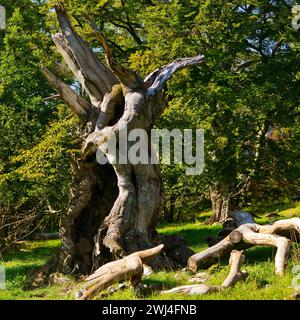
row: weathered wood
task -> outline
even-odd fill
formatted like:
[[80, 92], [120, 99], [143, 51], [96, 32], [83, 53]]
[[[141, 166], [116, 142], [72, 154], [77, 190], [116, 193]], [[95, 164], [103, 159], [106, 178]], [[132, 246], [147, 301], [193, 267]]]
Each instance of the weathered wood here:
[[99, 60], [94, 52], [76, 32], [71, 24], [67, 13], [64, 7], [60, 4], [55, 7], [56, 12], [62, 32], [62, 34], [57, 34], [53, 35], [53, 40], [58, 50], [61, 54], [76, 78], [87, 92], [89, 95], [94, 106], [98, 106], [101, 102], [105, 94], [106, 93], [111, 91], [113, 85], [118, 84], [118, 81], [114, 74]]
[[217, 286], [208, 285], [204, 284], [198, 284], [194, 285], [187, 285], [174, 288], [173, 288], [169, 290], [165, 290], [160, 292], [162, 294], [175, 294], [173, 293], [179, 294], [198, 295], [208, 294], [209, 293], [216, 292], [220, 291], [220, 288]]
[[294, 232], [296, 236], [298, 235], [299, 237], [300, 233], [300, 218], [293, 218], [289, 219], [276, 221], [272, 224], [265, 225], [259, 226], [259, 231], [260, 233], [271, 234], [277, 234], [279, 235], [283, 233], [285, 234], [287, 233]]
[[188, 269], [194, 272], [195, 272], [200, 268], [206, 269], [215, 263], [224, 255], [228, 254], [234, 247], [234, 245], [230, 240], [229, 236], [228, 235], [227, 237], [215, 245], [201, 252], [195, 254], [191, 256], [188, 260], [187, 265]]
[[241, 231], [243, 238], [243, 242], [253, 245], [260, 245], [277, 247], [277, 253], [276, 251], [275, 261], [276, 273], [279, 275], [283, 275], [287, 264], [288, 255], [291, 243], [291, 241], [285, 237], [281, 237], [277, 235], [258, 233], [259, 229], [255, 224], [252, 228], [248, 225], [246, 225]]
[[236, 230], [232, 231], [229, 235], [229, 239], [232, 244], [236, 244], [240, 242], [242, 239], [242, 233], [240, 231]]
[[86, 116], [88, 111], [89, 112], [91, 108], [87, 102], [80, 96], [75, 93], [69, 86], [54, 76], [54, 74], [50, 72], [47, 68], [43, 68], [42, 71], [44, 75], [47, 79], [52, 87], [54, 87], [66, 104], [70, 107], [73, 112], [80, 117]]
[[160, 253], [164, 246], [160, 244], [159, 246], [149, 249], [136, 252], [122, 259], [108, 263], [104, 265], [98, 269], [91, 275], [86, 278], [88, 284], [76, 294], [76, 297], [81, 300], [85, 300], [93, 298], [97, 293], [109, 287], [114, 283], [126, 280], [130, 280], [133, 286], [137, 285], [141, 279], [143, 275], [143, 264], [151, 259]]
[[245, 260], [245, 256], [243, 255], [243, 251], [233, 250], [231, 253], [229, 261], [230, 269], [230, 271], [227, 277], [224, 281], [221, 286], [221, 288], [227, 288], [233, 286], [239, 279], [244, 278], [247, 274], [246, 272], [242, 272], [240, 269]]
[[147, 96], [153, 96], [160, 92], [163, 88], [166, 83], [171, 77], [177, 71], [186, 67], [194, 65], [198, 65], [204, 62], [204, 55], [198, 55], [194, 57], [183, 58], [176, 60], [169, 64], [161, 67], [157, 69], [148, 75], [144, 80], [144, 82], [147, 88]]
[[[237, 218], [238, 223], [240, 226], [229, 234], [227, 237], [215, 245], [199, 253], [195, 254], [188, 259], [187, 267], [194, 272], [199, 268], [206, 268], [219, 260], [223, 256], [227, 254], [235, 248], [247, 248], [255, 245], [272, 246], [277, 248], [275, 259], [275, 264], [276, 274], [283, 275], [287, 264], [288, 255], [291, 244], [291, 242], [288, 238], [278, 235], [283, 233], [290, 232], [295, 233], [294, 239], [298, 238], [300, 234], [300, 218], [295, 218], [277, 221], [271, 225], [260, 225], [255, 223], [252, 217], [248, 213], [244, 214], [241, 211], [241, 218]], [[234, 213], [238, 216], [238, 212]], [[243, 222], [249, 222], [244, 224]]]
[[203, 284], [193, 285], [187, 285], [174, 288], [160, 292], [163, 294], [171, 294], [176, 293], [192, 295], [206, 294], [219, 291], [235, 285], [237, 281], [245, 277], [248, 274], [245, 272], [240, 270], [245, 258], [242, 251], [232, 250], [229, 261], [230, 271], [228, 275], [220, 287], [216, 286]]
[[[128, 162], [128, 149], [123, 155], [127, 164], [119, 161], [119, 151], [116, 156], [107, 145], [114, 138], [117, 146], [121, 149], [120, 137], [124, 138], [122, 144], [133, 145], [129, 135], [133, 129], [143, 129], [147, 134], [147, 140], [151, 141], [150, 133], [155, 121], [167, 106], [163, 90], [164, 85], [174, 72], [180, 69], [198, 64], [203, 62], [203, 56], [191, 57], [177, 60], [157, 70], [152, 74], [150, 83], [145, 84], [138, 72], [130, 70], [118, 62], [107, 42], [95, 24], [89, 22], [102, 47], [107, 59], [107, 65], [101, 62], [95, 53], [79, 35], [73, 26], [63, 4], [59, 4], [55, 8], [61, 32], [52, 36], [58, 50], [82, 88], [89, 96], [91, 103], [91, 110], [85, 110], [85, 103], [81, 106], [82, 98], [78, 98], [62, 83], [53, 78], [50, 73], [46, 72], [50, 82], [76, 113], [87, 113], [87, 121], [82, 121], [82, 128], [78, 128], [81, 153], [72, 163], [72, 181], [68, 208], [61, 218], [60, 229], [61, 248], [56, 260], [57, 264], [53, 271], [59, 271], [65, 274], [74, 273], [89, 274], [92, 270], [111, 261], [161, 242], [156, 230], [157, 223], [162, 214], [163, 204], [163, 196], [162, 179], [158, 162], [154, 164], [150, 145], [146, 164]], [[183, 244], [178, 248], [172, 248], [151, 261], [151, 266], [155, 268], [164, 266], [173, 267], [186, 264], [186, 259], [193, 253], [185, 248], [187, 244]], [[96, 158], [96, 152], [101, 153], [108, 159], [108, 164], [100, 165]]]

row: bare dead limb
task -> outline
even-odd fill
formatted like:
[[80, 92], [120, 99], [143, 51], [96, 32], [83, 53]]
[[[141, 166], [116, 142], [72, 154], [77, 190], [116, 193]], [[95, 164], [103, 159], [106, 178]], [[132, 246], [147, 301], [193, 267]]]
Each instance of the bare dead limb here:
[[233, 250], [231, 253], [229, 261], [230, 269], [230, 271], [227, 277], [221, 286], [221, 288], [227, 288], [233, 286], [239, 279], [244, 278], [247, 274], [247, 273], [240, 270], [242, 265], [243, 264], [245, 260], [245, 256], [243, 255], [243, 251]]
[[259, 226], [259, 231], [260, 233], [271, 234], [279, 234], [277, 235], [285, 234], [285, 235], [289, 233], [294, 232], [299, 236], [300, 234], [300, 218], [290, 218], [292, 219], [281, 220], [277, 221], [270, 225], [265, 225]]
[[53, 36], [53, 38], [58, 50], [62, 55], [74, 75], [88, 93], [91, 99], [93, 105], [97, 106], [102, 100], [104, 95], [111, 90], [112, 86], [119, 83], [114, 75], [97, 57], [93, 51], [79, 35], [75, 31], [63, 6], [60, 4], [55, 7], [58, 19], [63, 34], [57, 34]]
[[187, 285], [174, 288], [160, 292], [163, 294], [167, 294], [178, 293], [191, 295], [198, 294], [206, 294], [214, 292], [218, 292], [223, 289], [234, 286], [236, 282], [246, 276], [246, 272], [240, 270], [245, 258], [242, 251], [232, 250], [229, 261], [230, 267], [230, 271], [228, 275], [221, 286], [216, 286], [203, 284], [195, 285]]
[[46, 68], [43, 68], [42, 71], [45, 76], [52, 87], [58, 92], [60, 96], [71, 109], [74, 113], [80, 117], [84, 116], [90, 110], [90, 106], [89, 105], [82, 97], [78, 95], [66, 84], [54, 76], [55, 75]]
[[166, 83], [171, 77], [175, 72], [186, 67], [199, 64], [204, 62], [204, 55], [196, 55], [198, 56], [178, 59], [167, 65], [161, 67], [157, 69], [148, 75], [144, 80], [147, 90], [147, 96], [153, 96], [160, 92], [163, 88]]
[[81, 300], [85, 300], [93, 298], [97, 293], [109, 287], [114, 283], [126, 280], [130, 280], [133, 286], [137, 286], [141, 279], [143, 275], [143, 263], [148, 261], [160, 253], [164, 246], [160, 245], [150, 249], [139, 251], [129, 255], [122, 259], [105, 264], [88, 277], [85, 279], [88, 283], [84, 288], [77, 293], [77, 297]]
[[[279, 275], [283, 275], [285, 268], [287, 264], [288, 254], [290, 248], [291, 242], [288, 238], [278, 235], [284, 233], [293, 231], [299, 235], [300, 225], [300, 219], [298, 218], [287, 219], [278, 221], [271, 225], [266, 225], [262, 226], [252, 222], [248, 215], [241, 212], [242, 214], [239, 218], [237, 224], [241, 225], [237, 229], [233, 230], [228, 236], [215, 245], [205, 250], [190, 257], [188, 261], [188, 268], [194, 272], [199, 268], [207, 268], [223, 256], [236, 248], [247, 248], [255, 245], [272, 246], [277, 248], [275, 259], [275, 263], [276, 273]], [[248, 221], [248, 223], [243, 224], [243, 221]]]
[[113, 54], [113, 53], [104, 37], [101, 33], [100, 31], [95, 24], [91, 21], [87, 19], [85, 19], [90, 26], [96, 34], [99, 41], [106, 55], [108, 64], [109, 66], [122, 84], [131, 89], [135, 89], [141, 86], [142, 80], [137, 74], [137, 73], [126, 68], [118, 63]]
[[228, 235], [227, 237], [215, 245], [199, 253], [197, 253], [191, 256], [188, 260], [187, 266], [189, 270], [195, 272], [200, 268], [206, 269], [215, 263], [224, 255], [228, 254], [234, 247], [234, 243], [232, 243]]
[[276, 251], [275, 261], [276, 273], [283, 276], [285, 268], [287, 264], [288, 254], [290, 247], [291, 241], [285, 237], [281, 237], [276, 235], [259, 233], [256, 231], [260, 230], [255, 226], [256, 229], [252, 228], [246, 228], [242, 232], [244, 242], [253, 245], [260, 245], [277, 247], [277, 253]]
[[208, 285], [204, 284], [200, 284], [196, 285], [187, 285], [178, 287], [163, 291], [159, 292], [162, 294], [171, 294], [175, 293], [193, 295], [199, 295], [211, 293], [220, 291], [220, 288], [217, 286]]

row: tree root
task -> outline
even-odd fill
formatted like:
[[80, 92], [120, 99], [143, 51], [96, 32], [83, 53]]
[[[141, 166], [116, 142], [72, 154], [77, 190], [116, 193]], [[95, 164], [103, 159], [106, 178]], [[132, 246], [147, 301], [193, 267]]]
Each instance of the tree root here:
[[293, 219], [280, 220], [271, 225], [259, 225], [254, 222], [252, 223], [239, 224], [241, 225], [218, 243], [211, 247], [199, 253], [195, 254], [188, 259], [188, 269], [194, 272], [201, 268], [207, 268], [219, 260], [223, 256], [229, 253], [234, 249], [248, 248], [255, 245], [271, 246], [277, 248], [275, 259], [276, 274], [283, 275], [287, 264], [289, 250], [291, 245], [291, 240], [298, 240], [300, 233], [300, 218], [291, 218]]

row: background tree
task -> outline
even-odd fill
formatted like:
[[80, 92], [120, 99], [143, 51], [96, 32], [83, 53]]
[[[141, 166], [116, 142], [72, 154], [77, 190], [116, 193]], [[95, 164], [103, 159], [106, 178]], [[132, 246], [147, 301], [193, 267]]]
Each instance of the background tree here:
[[[273, 182], [273, 186], [287, 175], [288, 168], [294, 168], [291, 151], [294, 142], [292, 130], [298, 115], [299, 101], [299, 51], [292, 45], [299, 39], [297, 34], [291, 27], [291, 8], [293, 3], [289, 1], [252, 1], [248, 5], [240, 1], [230, 1], [225, 4], [220, 1], [175, 1], [169, 4], [157, 0], [156, 5], [147, 8], [147, 14], [140, 15], [148, 45], [148, 49], [131, 56], [132, 65], [146, 70], [167, 57], [175, 57], [183, 53], [189, 53], [199, 50], [207, 57], [205, 67], [200, 70], [196, 68], [187, 71], [186, 77], [176, 78], [167, 86], [171, 107], [176, 117], [178, 105], [182, 111], [188, 115], [191, 127], [205, 129], [205, 160], [206, 168], [197, 185], [209, 187], [209, 196], [212, 203], [213, 215], [209, 222], [224, 221], [228, 216], [228, 211], [237, 207], [246, 190], [267, 180]], [[189, 101], [181, 101], [183, 95], [189, 97]]]
[[30, 1], [2, 1], [7, 13], [7, 29], [0, 31], [0, 197], [0, 251], [15, 242], [36, 232], [47, 231], [56, 231], [58, 227], [59, 213], [67, 204], [70, 179], [70, 167], [68, 163], [76, 143], [74, 126], [76, 120], [60, 101], [52, 96], [53, 90], [46, 82], [41, 70], [41, 63], [50, 67], [59, 55], [52, 54], [52, 43], [47, 34], [49, 30], [47, 24], [46, 15], [40, 12], [41, 3]]

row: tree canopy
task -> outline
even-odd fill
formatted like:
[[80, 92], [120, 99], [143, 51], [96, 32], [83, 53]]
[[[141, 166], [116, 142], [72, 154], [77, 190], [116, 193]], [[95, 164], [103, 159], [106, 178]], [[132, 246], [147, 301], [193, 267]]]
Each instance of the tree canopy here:
[[[181, 71], [169, 82], [165, 91], [170, 105], [157, 124], [158, 128], [205, 129], [205, 170], [201, 176], [185, 176], [184, 165], [162, 165], [167, 201], [165, 211], [169, 219], [193, 219], [195, 211], [213, 206], [215, 221], [228, 210], [259, 199], [289, 197], [299, 193], [299, 88], [299, 33], [292, 28], [292, 6], [296, 3], [288, 0], [252, 0], [247, 2], [236, 0], [226, 2], [218, 0], [176, 0], [172, 1], [154, 0], [98, 0], [74, 1], [64, 0], [65, 4], [76, 30], [87, 42], [104, 62], [104, 53], [86, 19], [93, 20], [105, 37], [119, 60], [128, 67], [140, 71], [143, 77], [158, 67], [178, 58], [205, 54], [205, 65]], [[70, 85], [80, 95], [87, 97], [81, 85], [77, 82], [55, 50], [50, 36], [59, 30], [53, 7], [58, 1], [15, 1], [5, 0], [1, 2], [7, 12], [7, 30], [0, 30], [0, 160], [0, 207], [2, 214], [3, 225], [12, 222], [16, 228], [22, 226], [25, 212], [32, 211], [32, 225], [16, 236], [21, 237], [41, 227], [38, 222], [42, 216], [46, 226], [57, 226], [60, 211], [66, 208], [71, 178], [70, 162], [78, 153], [77, 130], [79, 123], [47, 83], [41, 70], [44, 65]]]

